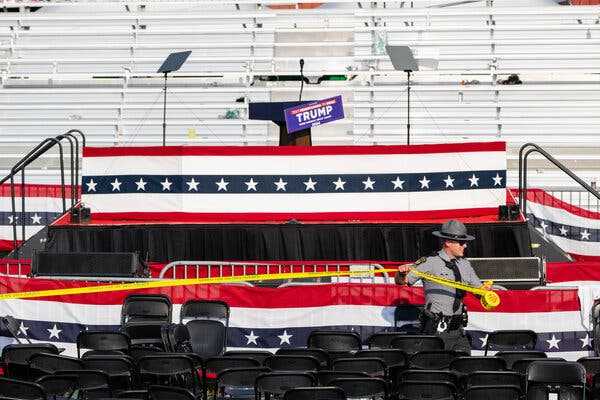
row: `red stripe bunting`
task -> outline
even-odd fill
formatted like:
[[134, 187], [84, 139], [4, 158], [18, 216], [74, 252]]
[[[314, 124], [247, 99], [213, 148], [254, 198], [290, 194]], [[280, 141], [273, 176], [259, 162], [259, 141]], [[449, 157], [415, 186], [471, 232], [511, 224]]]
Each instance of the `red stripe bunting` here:
[[[25, 184], [25, 197], [40, 197], [63, 198], [61, 185], [39, 184]], [[0, 197], [11, 197], [11, 184], [4, 184], [0, 185]], [[15, 196], [20, 197], [22, 192], [21, 185], [17, 182], [15, 182]], [[65, 185], [65, 197], [70, 199], [71, 193], [71, 189], [70, 185]]]
[[506, 151], [506, 142], [478, 142], [476, 143], [434, 144], [403, 146], [287, 146], [283, 147], [275, 146], [173, 146], [161, 147], [157, 146], [135, 147], [87, 147], [83, 149], [83, 157], [143, 156], [304, 156], [327, 155], [359, 155], [382, 154], [413, 154], [471, 152], [494, 151]]
[[[294, 308], [348, 305], [394, 306], [401, 304], [422, 304], [424, 300], [422, 288], [406, 287], [381, 284], [329, 284], [279, 288], [264, 288], [228, 285], [198, 285], [135, 291], [138, 293], [160, 293], [168, 295], [175, 305], [196, 298], [209, 299], [217, 299], [225, 301], [232, 307], [263, 308]], [[540, 290], [538, 291], [498, 291], [502, 303], [494, 312], [524, 313], [532, 312], [580, 311], [579, 302], [576, 290]], [[98, 284], [84, 282], [0, 277], [0, 292], [4, 293], [68, 288], [86, 286], [94, 286]], [[25, 301], [45, 300], [79, 304], [106, 305], [121, 304], [130, 291], [121, 291], [108, 293], [61, 296], [44, 299], [33, 299]], [[483, 311], [478, 299], [470, 295], [466, 299], [466, 304], [471, 311]]]

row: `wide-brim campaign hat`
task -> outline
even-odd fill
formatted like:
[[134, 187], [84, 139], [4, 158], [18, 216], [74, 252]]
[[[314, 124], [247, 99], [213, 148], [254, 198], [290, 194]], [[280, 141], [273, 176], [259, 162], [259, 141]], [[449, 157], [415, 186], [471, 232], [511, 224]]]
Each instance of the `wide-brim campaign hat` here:
[[442, 225], [441, 229], [432, 233], [433, 235], [443, 239], [458, 241], [471, 241], [475, 239], [475, 237], [467, 234], [467, 230], [464, 224], [459, 221], [455, 220], [450, 220]]

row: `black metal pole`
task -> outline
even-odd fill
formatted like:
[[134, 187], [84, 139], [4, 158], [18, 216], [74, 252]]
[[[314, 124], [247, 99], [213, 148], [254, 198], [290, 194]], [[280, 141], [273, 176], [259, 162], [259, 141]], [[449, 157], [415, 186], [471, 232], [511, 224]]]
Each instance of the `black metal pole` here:
[[164, 75], [164, 91], [163, 112], [163, 146], [166, 146], [166, 114], [167, 94], [167, 72], [165, 72]]
[[410, 96], [411, 86], [410, 76], [411, 72], [412, 71], [408, 70], [406, 71], [407, 75], [407, 145], [410, 145], [410, 127], [411, 129], [410, 120]]

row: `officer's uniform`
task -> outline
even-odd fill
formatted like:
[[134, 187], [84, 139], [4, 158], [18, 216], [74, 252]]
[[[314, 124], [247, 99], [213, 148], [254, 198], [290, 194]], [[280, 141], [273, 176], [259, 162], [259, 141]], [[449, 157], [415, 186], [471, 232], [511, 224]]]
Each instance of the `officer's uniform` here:
[[[470, 345], [463, 329], [467, 321], [467, 317], [463, 302], [464, 292], [451, 287], [445, 286], [423, 279], [423, 284], [426, 302], [424, 311], [421, 317], [422, 330], [424, 334], [438, 335], [444, 340], [447, 350], [456, 350], [470, 353]], [[443, 249], [433, 256], [421, 258], [415, 263], [415, 267], [418, 271], [435, 275], [448, 279], [462, 282], [475, 287], [479, 287], [483, 284], [471, 266], [469, 261], [464, 258], [457, 258], [451, 259]], [[406, 277], [406, 284], [413, 285], [422, 279], [413, 272], [407, 272]], [[456, 220], [450, 222], [460, 224], [464, 230], [465, 239], [472, 240], [472, 236], [466, 235], [466, 228]], [[433, 233], [442, 238], [451, 239], [444, 230], [446, 224], [442, 229], [443, 234]], [[403, 283], [404, 274], [396, 274], [396, 283]]]

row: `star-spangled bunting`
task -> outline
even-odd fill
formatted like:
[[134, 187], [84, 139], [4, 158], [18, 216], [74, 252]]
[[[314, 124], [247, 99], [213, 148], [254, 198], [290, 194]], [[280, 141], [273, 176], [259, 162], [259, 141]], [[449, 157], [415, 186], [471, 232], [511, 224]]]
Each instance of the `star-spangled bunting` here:
[[83, 189], [85, 194], [132, 193], [218, 193], [222, 194], [241, 193], [341, 193], [345, 192], [360, 193], [443, 191], [494, 189], [504, 188], [506, 171], [468, 171], [397, 174], [294, 175], [280, 176], [254, 175], [171, 175], [167, 176], [151, 175], [87, 176], [83, 177]]
[[529, 221], [541, 232], [547, 235], [551, 235], [570, 240], [586, 242], [600, 242], [600, 229], [584, 228], [584, 227], [561, 224], [548, 220], [539, 218], [532, 214], [528, 214]]

